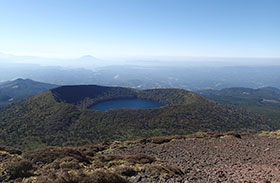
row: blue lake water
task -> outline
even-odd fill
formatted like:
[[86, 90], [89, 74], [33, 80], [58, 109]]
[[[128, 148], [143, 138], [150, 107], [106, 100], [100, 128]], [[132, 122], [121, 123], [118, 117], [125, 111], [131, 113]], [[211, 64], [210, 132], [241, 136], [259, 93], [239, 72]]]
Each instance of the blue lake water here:
[[103, 112], [110, 109], [130, 108], [142, 109], [153, 108], [158, 108], [164, 105], [157, 102], [151, 100], [135, 98], [131, 98], [133, 99], [117, 99], [105, 101], [99, 103], [91, 107], [90, 108], [90, 109], [95, 110], [103, 111]]

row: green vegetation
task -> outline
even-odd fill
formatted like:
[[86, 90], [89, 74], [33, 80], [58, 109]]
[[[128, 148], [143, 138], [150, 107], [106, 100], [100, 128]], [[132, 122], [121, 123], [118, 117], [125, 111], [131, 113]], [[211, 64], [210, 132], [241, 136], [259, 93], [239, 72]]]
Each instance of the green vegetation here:
[[57, 87], [56, 85], [44, 83], [33, 81], [29, 79], [18, 79], [16, 80], [3, 83], [0, 84], [0, 107], [3, 107], [8, 105], [9, 104], [20, 101], [27, 98], [35, 95], [48, 90], [49, 89]]
[[230, 88], [217, 91], [218, 90], [206, 90], [198, 92], [200, 94], [206, 97], [216, 101], [220, 103], [226, 104], [234, 107], [238, 107], [247, 110], [247, 111], [257, 113], [265, 116], [266, 117], [271, 119], [271, 125], [273, 129], [279, 129], [280, 127], [280, 90], [276, 88], [268, 87], [266, 88], [255, 89], [245, 88]]
[[[13, 104], [1, 110], [0, 111], [0, 144], [18, 147], [28, 149], [33, 149], [50, 145], [79, 145], [95, 143], [103, 141], [125, 140], [158, 136], [177, 135], [190, 134], [199, 131], [218, 131], [223, 132], [235, 130], [242, 131], [250, 131], [269, 130], [270, 120], [256, 114], [253, 114], [237, 109], [213, 102], [207, 99], [188, 91], [179, 89], [159, 89], [140, 91], [134, 89], [115, 87], [87, 86], [70, 86], [68, 87], [60, 87], [43, 93], [16, 104]], [[155, 100], [167, 105], [156, 109], [116, 109], [103, 112], [84, 109], [99, 101], [113, 98], [115, 97], [136, 97]]]

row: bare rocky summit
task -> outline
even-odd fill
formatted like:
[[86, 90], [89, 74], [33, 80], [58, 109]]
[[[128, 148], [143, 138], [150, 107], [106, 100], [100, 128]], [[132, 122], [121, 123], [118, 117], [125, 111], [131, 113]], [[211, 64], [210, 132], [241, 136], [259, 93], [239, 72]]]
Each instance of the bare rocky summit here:
[[113, 153], [120, 154], [135, 154], [139, 153], [144, 154], [158, 158], [163, 161], [167, 162], [167, 164], [178, 168], [182, 170], [184, 174], [168, 177], [161, 176], [143, 178], [139, 181], [134, 179], [133, 182], [203, 182], [257, 182], [280, 182], [280, 139], [257, 135], [242, 135], [241, 137], [237, 136], [222, 136], [218, 138], [212, 138], [205, 140], [204, 138], [182, 139], [173, 140], [167, 143], [159, 144], [150, 143], [145, 145], [141, 144], [123, 149], [114, 151]]
[[0, 147], [0, 178], [1, 182], [19, 182], [26, 183], [35, 182], [44, 183], [48, 182], [63, 183], [67, 182], [76, 183], [82, 182], [87, 183], [145, 183], [149, 182], [190, 183], [227, 182], [238, 183], [244, 182], [251, 183], [255, 182], [272, 183], [280, 182], [280, 140], [277, 133], [248, 134], [232, 133], [221, 134], [217, 133], [204, 133], [200, 132], [192, 135], [165, 137], [156, 137], [132, 141], [105, 143], [75, 147], [71, 146], [63, 147], [46, 147], [30, 151], [21, 152], [20, 150], [3, 146]]

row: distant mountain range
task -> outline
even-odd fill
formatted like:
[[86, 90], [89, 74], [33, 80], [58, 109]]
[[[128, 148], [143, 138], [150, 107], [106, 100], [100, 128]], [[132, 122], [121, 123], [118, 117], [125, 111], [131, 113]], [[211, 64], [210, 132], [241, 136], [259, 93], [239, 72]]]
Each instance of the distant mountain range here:
[[[8, 145], [30, 149], [48, 145], [79, 145], [104, 141], [122, 140], [156, 136], [188, 134], [200, 131], [220, 131], [222, 132], [234, 130], [247, 131], [253, 131], [266, 130], [271, 128], [269, 119], [256, 114], [251, 113], [214, 102], [189, 91], [181, 89], [164, 89], [138, 90], [129, 88], [115, 87], [107, 87], [92, 85], [83, 85], [79, 86], [64, 86], [55, 88], [15, 104], [9, 106], [0, 110], [0, 126], [1, 130], [0, 139], [0, 144]], [[155, 109], [116, 109], [103, 112], [87, 109], [91, 106], [98, 102], [118, 98], [139, 98], [153, 100], [166, 105]]]
[[29, 78], [33, 80], [60, 85], [71, 85], [92, 84], [110, 86], [118, 86], [142, 89], [161, 88], [181, 88], [193, 91], [205, 89], [220, 89], [234, 87], [240, 87], [257, 88], [270, 86], [280, 88], [280, 71], [279, 60], [266, 58], [260, 59], [252, 58], [234, 59], [218, 58], [209, 60], [206, 58], [182, 60], [180, 61], [142, 60], [127, 60], [123, 59], [115, 60], [102, 60], [89, 55], [71, 59], [55, 59], [25, 56], [25, 57], [3, 54], [0, 53], [0, 82], [11, 80], [15, 78]]
[[31, 64], [36, 65], [57, 67], [72, 68], [77, 68], [75, 69], [81, 68], [93, 70], [98, 66], [103, 65], [104, 67], [104, 61], [90, 55], [85, 55], [78, 58], [65, 59], [59, 58], [47, 58], [35, 56], [20, 56], [0, 53], [0, 62], [8, 63], [21, 64]]
[[3, 106], [22, 100], [53, 88], [57, 87], [57, 85], [38, 82], [28, 79], [16, 79], [16, 80], [0, 83], [0, 107]]

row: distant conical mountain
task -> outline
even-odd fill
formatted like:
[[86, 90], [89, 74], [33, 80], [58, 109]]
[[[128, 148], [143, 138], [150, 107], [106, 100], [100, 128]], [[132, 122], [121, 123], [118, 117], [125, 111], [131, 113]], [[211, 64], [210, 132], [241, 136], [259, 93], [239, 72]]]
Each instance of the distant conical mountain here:
[[91, 61], [99, 60], [95, 57], [90, 55], [85, 55], [81, 57], [80, 56], [80, 60]]
[[[265, 130], [269, 129], [268, 120], [258, 115], [249, 113], [214, 102], [191, 92], [180, 89], [165, 89], [139, 90], [129, 88], [113, 87], [108, 87], [92, 85], [84, 85], [80, 86], [64, 86], [55, 88], [8, 107], [0, 110], [0, 122], [1, 134], [0, 143], [5, 145], [18, 146], [28, 148], [33, 148], [46, 145], [65, 145], [72, 144], [76, 145], [106, 141], [132, 139], [143, 137], [184, 134], [188, 134], [199, 131], [221, 131], [221, 132], [234, 130], [251, 131]], [[153, 109], [116, 109], [103, 112], [86, 109], [89, 107], [101, 101], [118, 98], [139, 98], [153, 100], [166, 105], [162, 107]]]

